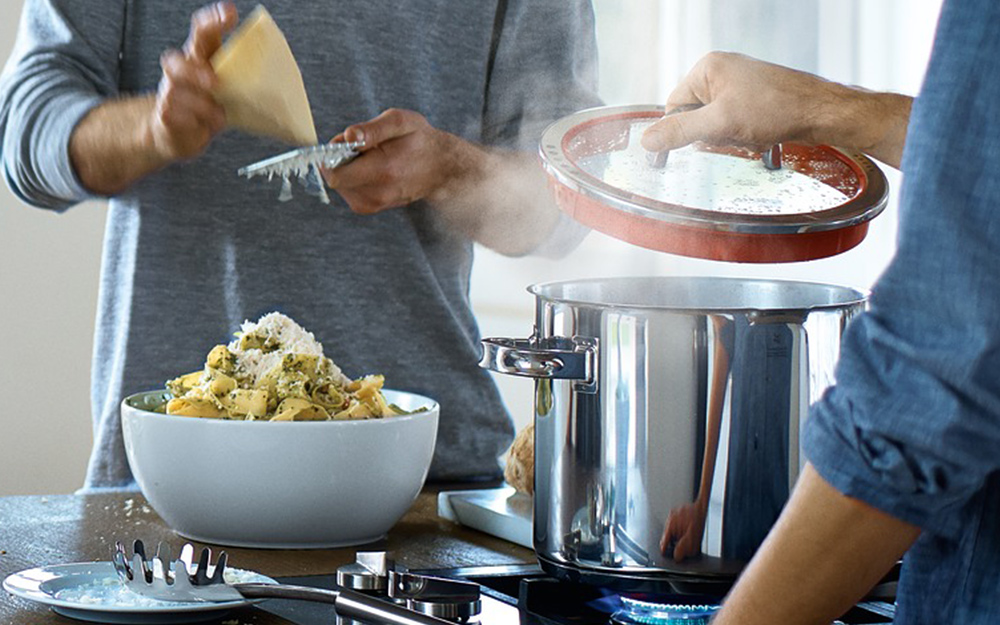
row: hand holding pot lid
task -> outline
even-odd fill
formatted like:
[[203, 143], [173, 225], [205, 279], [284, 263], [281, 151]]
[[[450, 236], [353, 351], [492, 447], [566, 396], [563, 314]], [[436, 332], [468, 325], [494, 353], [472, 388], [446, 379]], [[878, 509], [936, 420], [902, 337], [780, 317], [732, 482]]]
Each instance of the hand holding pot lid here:
[[910, 98], [904, 96], [869, 92], [825, 80], [815, 75], [733, 53], [713, 52], [703, 57], [668, 97], [665, 109], [677, 113], [657, 121], [644, 132], [641, 144], [649, 151], [674, 150], [698, 140], [720, 145], [735, 145], [761, 151], [781, 142], [793, 142], [811, 145], [835, 145], [863, 152], [893, 167], [899, 167], [908, 119]]
[[[862, 151], [893, 164], [899, 161], [910, 99], [892, 94], [875, 94], [832, 83], [812, 75], [733, 54], [713, 53], [702, 60], [671, 96], [666, 106], [605, 107], [576, 113], [552, 125], [544, 134], [540, 150], [560, 207], [577, 220], [604, 233], [650, 249], [701, 258], [741, 262], [791, 262], [827, 257], [851, 249], [866, 237], [869, 221], [883, 210], [888, 196], [884, 174]], [[650, 151], [670, 150], [669, 163], [651, 167]]]

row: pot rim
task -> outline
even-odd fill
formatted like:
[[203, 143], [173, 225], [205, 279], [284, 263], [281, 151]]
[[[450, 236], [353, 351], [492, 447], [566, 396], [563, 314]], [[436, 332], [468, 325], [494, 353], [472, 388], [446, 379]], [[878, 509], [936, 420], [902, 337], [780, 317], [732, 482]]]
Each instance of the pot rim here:
[[[659, 310], [696, 313], [701, 312], [723, 313], [801, 311], [832, 310], [852, 307], [866, 302], [870, 294], [869, 290], [829, 283], [783, 279], [726, 277], [722, 276], [630, 276], [624, 277], [589, 278], [551, 281], [532, 284], [526, 290], [540, 301], [603, 309]], [[704, 304], [674, 304], [636, 301], [619, 303], [594, 300], [571, 295], [565, 296], [554, 295], [552, 291], [570, 286], [584, 286], [604, 284], [624, 283], [659, 282], [675, 287], [684, 284], [699, 283], [717, 288], [724, 285], [766, 287], [787, 289], [794, 288], [840, 293], [842, 297], [834, 300], [813, 303], [799, 302], [795, 305], [765, 306], [761, 305], [708, 303]]]

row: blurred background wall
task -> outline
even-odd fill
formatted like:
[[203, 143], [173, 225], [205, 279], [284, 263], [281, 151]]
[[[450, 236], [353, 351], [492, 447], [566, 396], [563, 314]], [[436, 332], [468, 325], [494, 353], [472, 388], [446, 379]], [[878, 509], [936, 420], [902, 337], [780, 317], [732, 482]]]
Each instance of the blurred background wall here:
[[[80, 205], [62, 215], [27, 207], [10, 192], [6, 184], [0, 183], [0, 324], [4, 346], [0, 351], [0, 495], [70, 492], [81, 486], [92, 440], [90, 422], [89, 376], [105, 206], [95, 203]], [[21, 0], [0, 0], [0, 60], [5, 61], [13, 45], [21, 9]]]
[[[89, 375], [105, 209], [101, 203], [87, 203], [59, 215], [27, 207], [0, 184], [0, 326], [4, 333], [0, 355], [0, 495], [71, 492], [81, 486], [91, 443]], [[738, 51], [868, 88], [916, 95], [926, 65], [940, 0], [607, 0], [594, 0], [601, 58], [601, 92], [607, 104], [662, 103], [673, 86], [702, 54], [714, 49]], [[593, 232], [572, 255], [562, 260], [508, 259], [479, 248], [473, 276], [472, 295], [484, 336], [523, 337], [531, 333], [533, 301], [524, 289], [531, 284], [552, 280], [629, 275], [720, 275], [814, 280], [867, 288], [882, 271], [894, 252], [896, 215], [895, 194], [886, 212], [874, 221], [869, 235], [859, 247], [832, 259], [785, 265], [750, 266], [693, 260], [645, 251]], [[532, 382], [507, 376], [495, 376], [518, 428], [523, 427], [531, 417]], [[0, 60], [6, 60], [14, 41], [22, 0], [0, 0]], [[898, 189], [899, 175], [887, 169], [892, 190]]]

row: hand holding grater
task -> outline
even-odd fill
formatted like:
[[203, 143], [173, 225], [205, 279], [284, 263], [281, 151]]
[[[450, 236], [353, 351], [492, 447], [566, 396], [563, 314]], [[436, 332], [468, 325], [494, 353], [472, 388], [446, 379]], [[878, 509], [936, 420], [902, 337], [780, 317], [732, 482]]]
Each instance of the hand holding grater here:
[[329, 199], [319, 168], [333, 169], [349, 162], [358, 156], [365, 144], [363, 140], [356, 142], [339, 142], [303, 147], [268, 158], [240, 168], [237, 174], [251, 178], [260, 175], [267, 176], [268, 180], [280, 175], [282, 182], [282, 188], [279, 197], [279, 201], [289, 201], [292, 197], [290, 177], [295, 174], [308, 191], [318, 196], [323, 203], [328, 204]]

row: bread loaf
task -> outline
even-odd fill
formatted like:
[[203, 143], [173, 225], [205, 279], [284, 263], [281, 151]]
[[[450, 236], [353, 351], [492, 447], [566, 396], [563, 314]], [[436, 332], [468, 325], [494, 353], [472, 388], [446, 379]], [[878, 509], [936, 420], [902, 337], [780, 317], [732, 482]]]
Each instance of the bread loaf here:
[[516, 436], [507, 455], [507, 459], [504, 474], [506, 482], [518, 491], [531, 495], [534, 490], [534, 422], [519, 431]]

